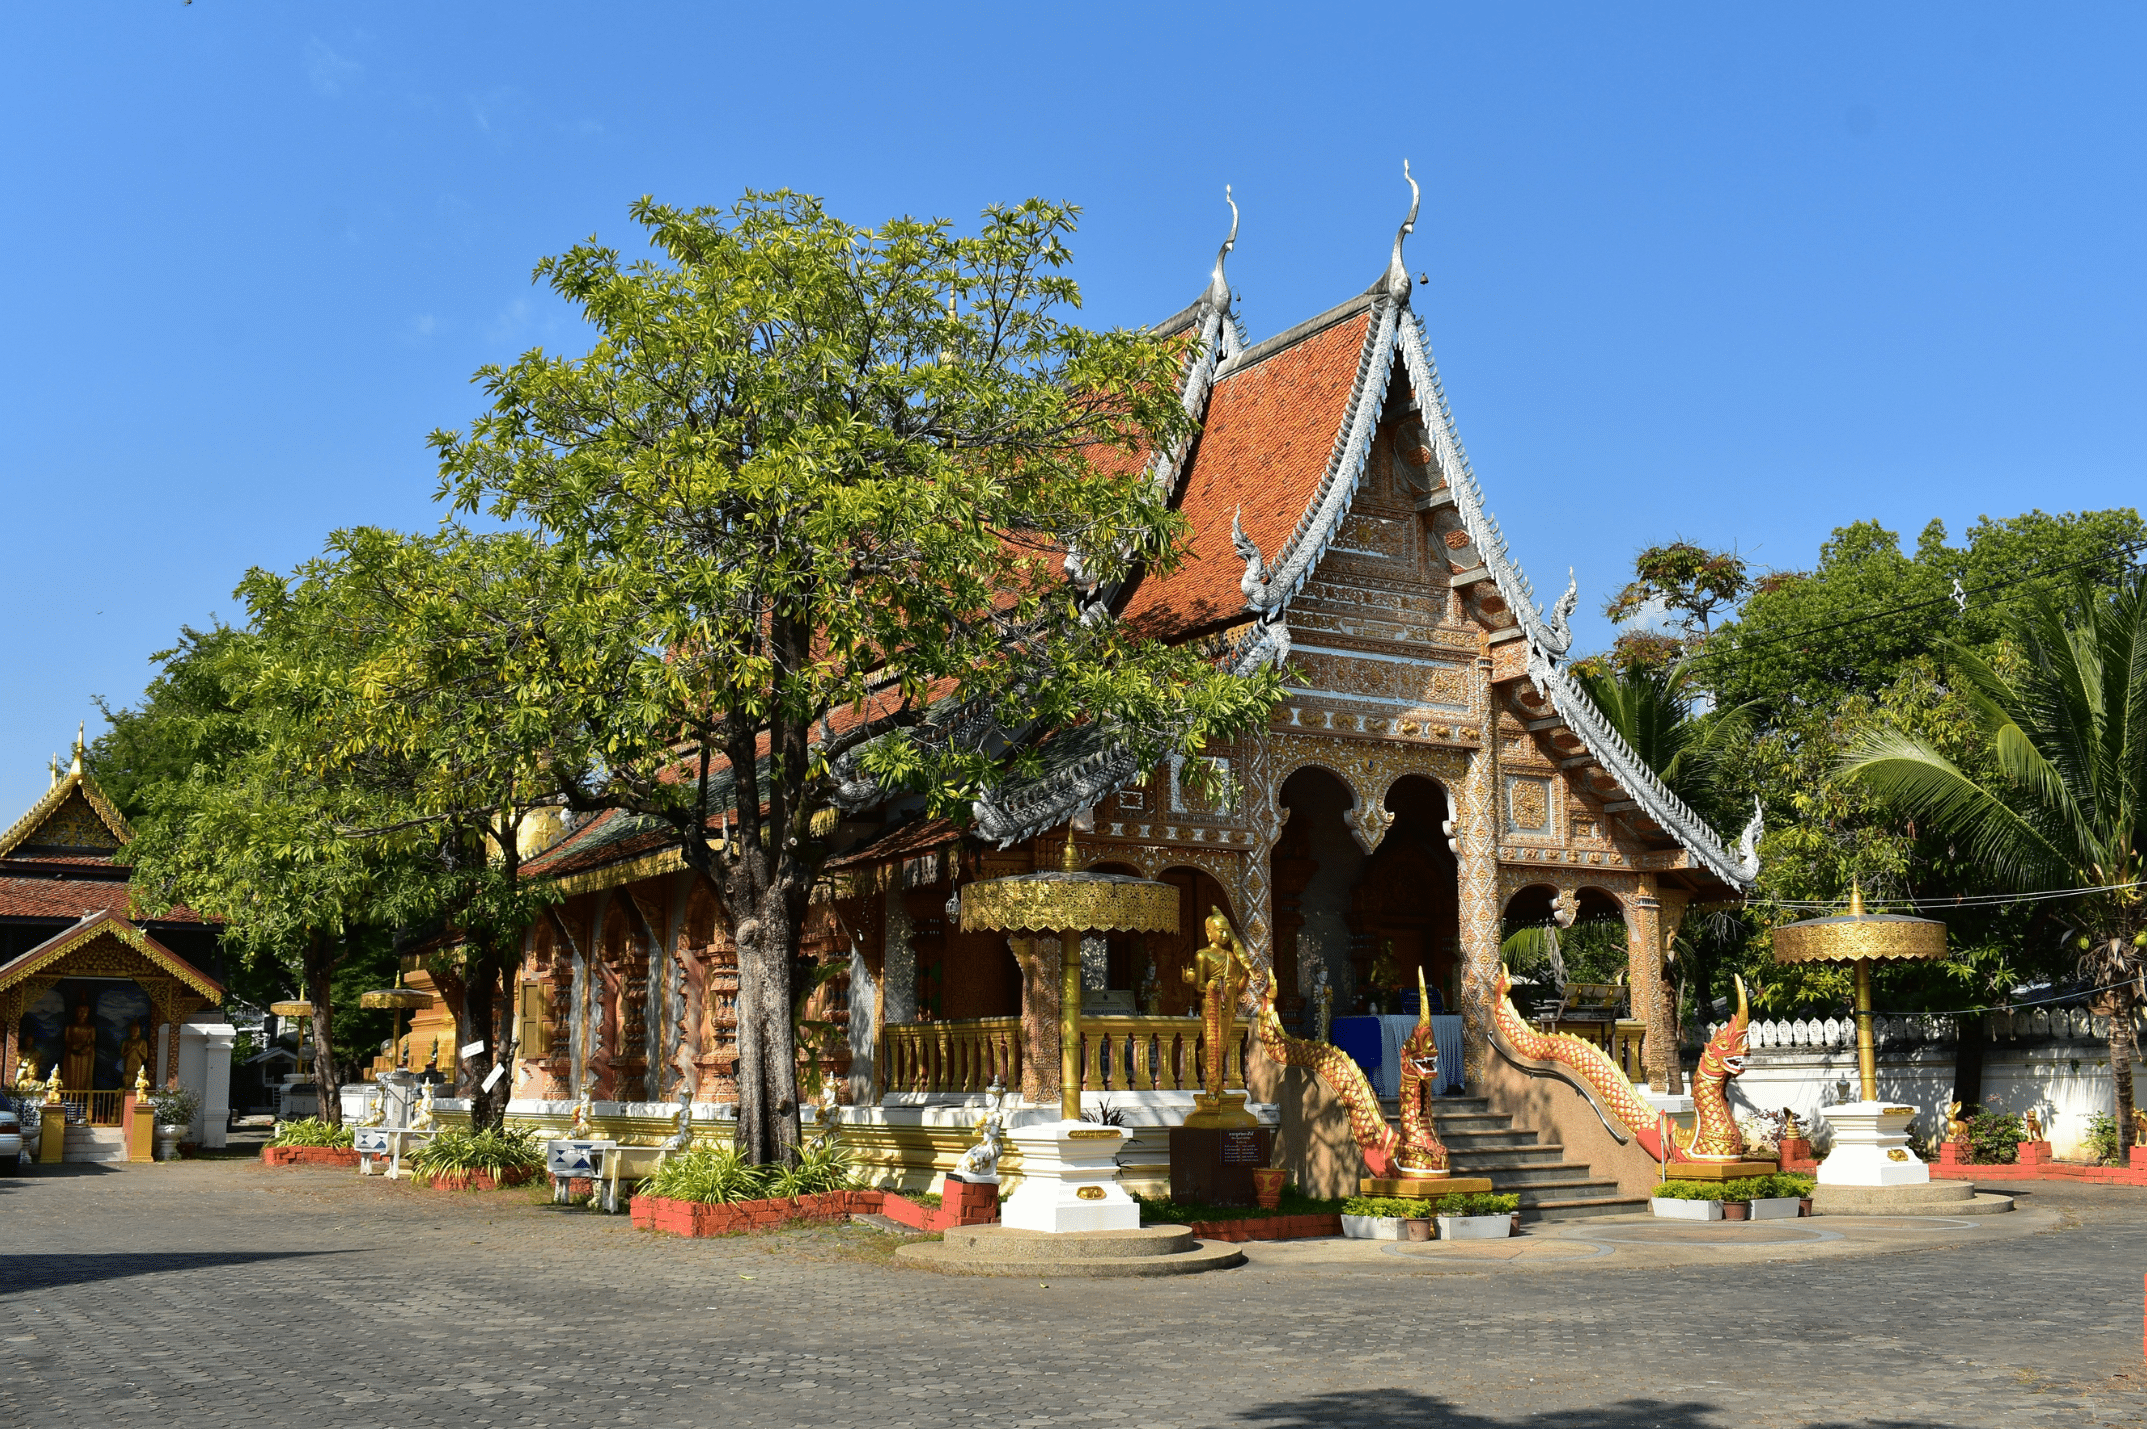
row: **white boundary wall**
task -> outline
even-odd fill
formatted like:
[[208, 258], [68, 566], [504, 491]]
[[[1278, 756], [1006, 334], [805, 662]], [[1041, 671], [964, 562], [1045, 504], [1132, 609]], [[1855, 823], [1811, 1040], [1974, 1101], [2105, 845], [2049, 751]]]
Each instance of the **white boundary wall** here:
[[[1981, 1084], [1983, 1107], [2018, 1114], [2036, 1111], [2057, 1158], [2085, 1160], [2090, 1117], [2113, 1110], [2114, 1098], [2106, 1041], [2108, 1021], [2077, 1010], [2039, 1011], [1987, 1017]], [[1853, 1019], [1754, 1021], [1746, 1073], [1730, 1082], [1730, 1103], [1740, 1117], [1789, 1107], [1804, 1121], [1822, 1152], [1830, 1139], [1823, 1108], [1859, 1095]], [[1913, 1130], [1926, 1139], [1942, 1133], [1946, 1106], [1952, 1099], [1957, 1045], [1951, 1018], [1874, 1018], [1879, 1096], [1882, 1100], [1918, 1108]]]

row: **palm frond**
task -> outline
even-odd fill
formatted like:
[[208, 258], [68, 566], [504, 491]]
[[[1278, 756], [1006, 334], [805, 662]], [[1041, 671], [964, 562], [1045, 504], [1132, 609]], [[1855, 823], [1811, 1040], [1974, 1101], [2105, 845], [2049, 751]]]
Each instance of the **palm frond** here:
[[1904, 811], [1955, 832], [1998, 883], [2024, 890], [2053, 886], [2076, 873], [2060, 847], [1998, 795], [1962, 773], [1952, 762], [1923, 742], [1897, 731], [1872, 731], [1853, 743], [1842, 760], [1841, 772]]

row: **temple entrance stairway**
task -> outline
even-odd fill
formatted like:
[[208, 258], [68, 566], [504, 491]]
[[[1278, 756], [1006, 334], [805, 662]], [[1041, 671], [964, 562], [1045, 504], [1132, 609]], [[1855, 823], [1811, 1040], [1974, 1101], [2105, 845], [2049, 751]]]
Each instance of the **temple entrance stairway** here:
[[[1634, 1213], [1647, 1210], [1646, 1198], [1620, 1196], [1617, 1180], [1595, 1178], [1588, 1163], [1566, 1161], [1562, 1145], [1542, 1143], [1539, 1132], [1514, 1127], [1511, 1115], [1492, 1113], [1487, 1098], [1448, 1096], [1431, 1099], [1431, 1118], [1438, 1137], [1448, 1148], [1452, 1173], [1490, 1178], [1496, 1192], [1518, 1194], [1523, 1221], [1548, 1221]], [[1398, 1125], [1398, 1101], [1383, 1099], [1390, 1123]]]
[[119, 1127], [73, 1124], [66, 1127], [62, 1161], [67, 1162], [127, 1162], [128, 1153], [123, 1131]]

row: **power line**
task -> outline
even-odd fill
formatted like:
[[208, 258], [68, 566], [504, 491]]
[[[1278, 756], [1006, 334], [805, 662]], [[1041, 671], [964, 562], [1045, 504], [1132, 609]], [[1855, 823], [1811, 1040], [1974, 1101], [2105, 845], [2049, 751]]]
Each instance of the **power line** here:
[[[1874, 905], [1873, 911], [1884, 911], [1884, 905], [1904, 905], [1919, 909], [1943, 910], [1947, 908], [1967, 909], [2051, 900], [2079, 896], [2124, 891], [2147, 886], [2147, 880], [2127, 883], [2055, 890], [2041, 890], [2029, 893], [1944, 896], [1928, 898], [1896, 898], [1871, 900]], [[1763, 900], [1771, 906], [1801, 910], [1823, 910], [1844, 908], [1844, 900], [1797, 900]]]

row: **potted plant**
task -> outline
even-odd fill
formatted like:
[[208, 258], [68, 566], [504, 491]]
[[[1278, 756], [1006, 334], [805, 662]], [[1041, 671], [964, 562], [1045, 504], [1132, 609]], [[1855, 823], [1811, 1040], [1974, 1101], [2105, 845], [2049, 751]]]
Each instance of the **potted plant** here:
[[1650, 1203], [1652, 1213], [1658, 1217], [1707, 1221], [1725, 1219], [1722, 1183], [1687, 1181], [1665, 1181], [1657, 1186]]
[[1439, 1239], [1446, 1240], [1506, 1238], [1513, 1234], [1518, 1217], [1519, 1199], [1518, 1194], [1485, 1192], [1447, 1195], [1439, 1199], [1436, 1214]]
[[1774, 1173], [1750, 1179], [1749, 1183], [1731, 1183], [1748, 1186], [1747, 1198], [1750, 1209], [1750, 1219], [1794, 1218], [1807, 1212], [1808, 1197], [1815, 1184], [1815, 1178], [1795, 1173]]
[[1431, 1214], [1430, 1202], [1424, 1199], [1358, 1196], [1345, 1199], [1341, 1217], [1344, 1237], [1357, 1239], [1398, 1240], [1409, 1238], [1406, 1222], [1410, 1220], [1428, 1220]]
[[199, 1108], [199, 1097], [194, 1091], [181, 1086], [171, 1086], [154, 1093], [149, 1098], [154, 1126], [155, 1158], [161, 1161], [178, 1159], [180, 1143], [189, 1132], [192, 1120]]

